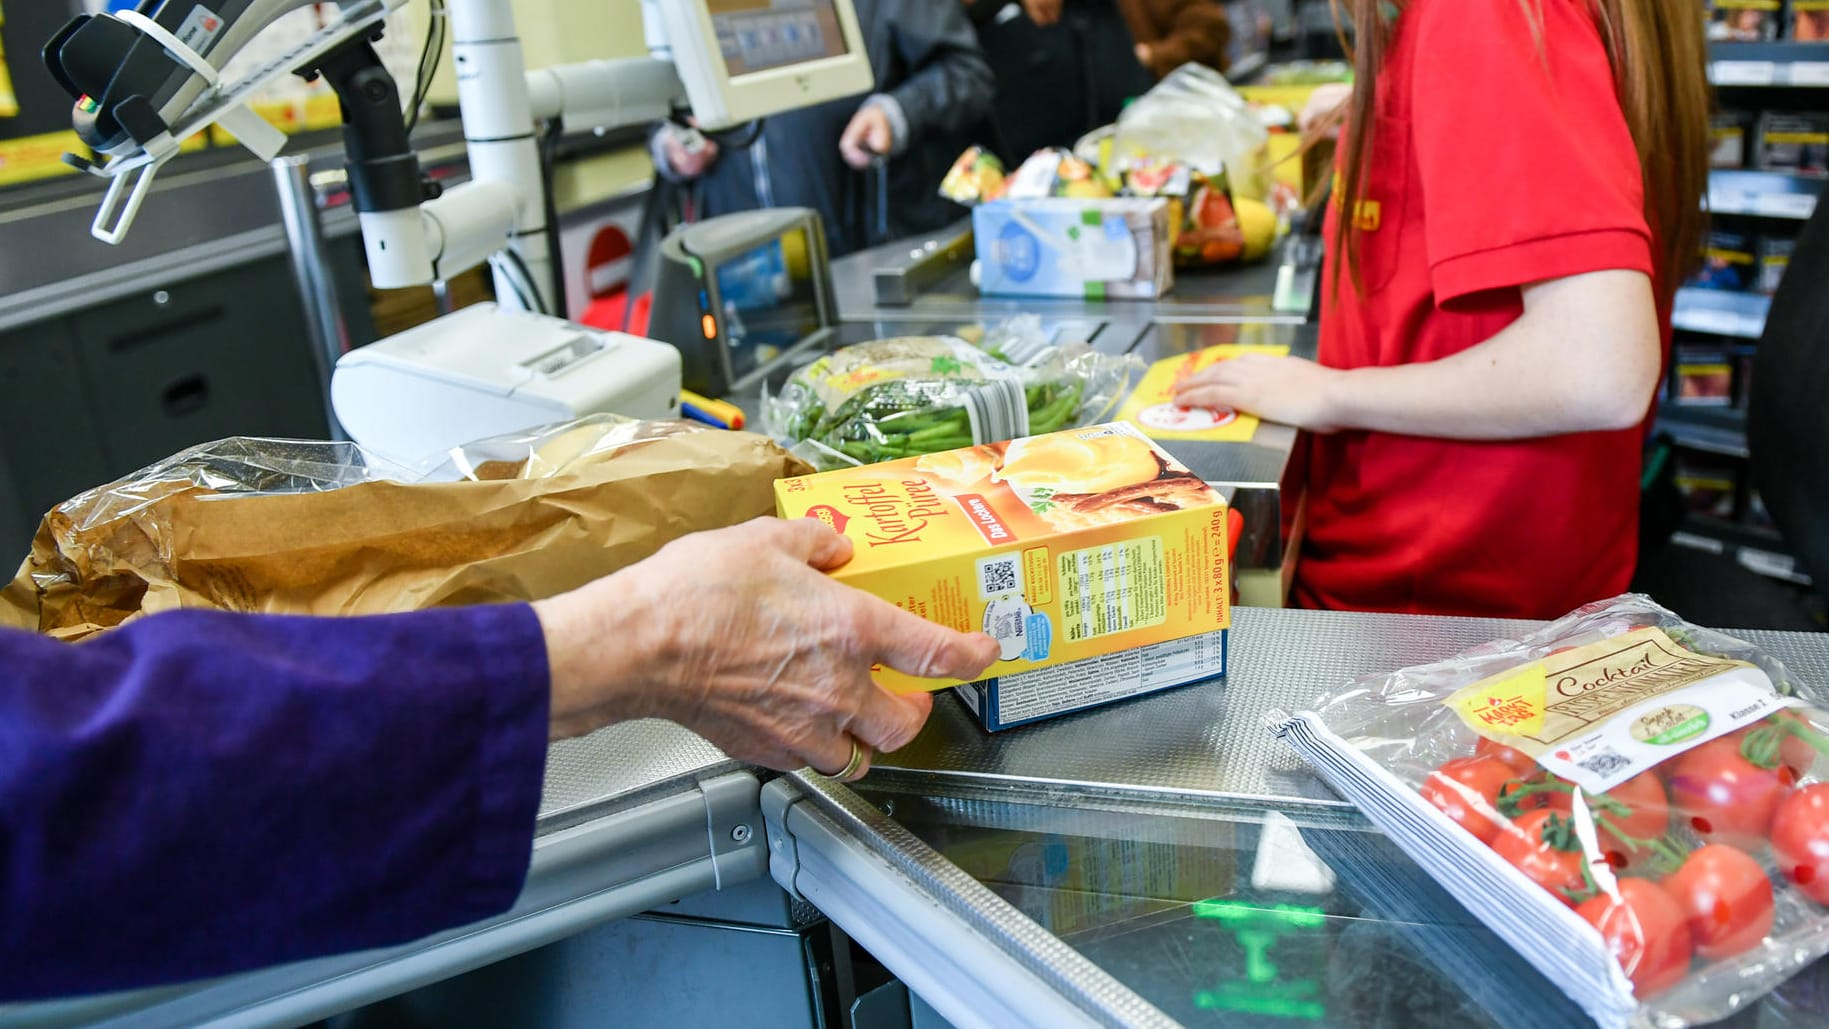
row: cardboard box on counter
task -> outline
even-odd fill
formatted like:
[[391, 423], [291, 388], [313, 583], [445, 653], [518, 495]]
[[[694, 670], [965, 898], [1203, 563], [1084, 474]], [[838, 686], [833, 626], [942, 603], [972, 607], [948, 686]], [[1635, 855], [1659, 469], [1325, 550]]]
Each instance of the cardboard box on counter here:
[[[856, 556], [833, 576], [941, 625], [993, 635], [1002, 645], [1002, 658], [990, 671], [1002, 678], [1224, 631], [1231, 616], [1226, 504], [1223, 497], [1128, 423], [1117, 423], [784, 480], [776, 484], [778, 511], [784, 517], [814, 517], [852, 538]], [[1135, 665], [1132, 677], [1160, 686], [1171, 684], [1156, 666], [1186, 664], [1162, 651], [1112, 661], [1114, 672]], [[934, 690], [962, 684], [880, 669], [877, 681], [900, 691]]]
[[1017, 200], [1005, 199], [979, 205], [972, 211], [979, 290], [986, 295], [1045, 296], [1085, 299], [1153, 299], [1165, 295], [1173, 286], [1171, 204], [1164, 198], [1105, 198], [1083, 199], [1049, 197]]
[[995, 732], [1226, 675], [1228, 630], [1223, 630], [1119, 652], [1031, 672], [1023, 672], [960, 686], [955, 692], [987, 732]]

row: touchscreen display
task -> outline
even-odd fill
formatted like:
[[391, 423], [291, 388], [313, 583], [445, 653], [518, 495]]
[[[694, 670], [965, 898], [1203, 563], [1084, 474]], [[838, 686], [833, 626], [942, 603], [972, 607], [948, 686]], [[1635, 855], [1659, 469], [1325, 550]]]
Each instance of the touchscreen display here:
[[707, 0], [723, 61], [731, 78], [809, 61], [846, 55], [847, 47], [833, 0]]

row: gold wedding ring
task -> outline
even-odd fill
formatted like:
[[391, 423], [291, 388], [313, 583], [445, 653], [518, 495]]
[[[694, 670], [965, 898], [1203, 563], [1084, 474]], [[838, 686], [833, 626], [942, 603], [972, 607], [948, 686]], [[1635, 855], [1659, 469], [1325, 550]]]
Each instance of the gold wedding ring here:
[[850, 760], [842, 770], [830, 777], [842, 782], [850, 782], [859, 777], [859, 773], [863, 768], [867, 759], [867, 750], [853, 737], [851, 741], [852, 747]]

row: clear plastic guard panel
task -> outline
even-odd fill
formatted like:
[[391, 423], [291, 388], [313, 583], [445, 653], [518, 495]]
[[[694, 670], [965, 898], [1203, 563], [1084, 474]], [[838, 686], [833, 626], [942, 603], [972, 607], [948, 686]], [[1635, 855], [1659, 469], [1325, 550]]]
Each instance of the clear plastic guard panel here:
[[[1155, 1006], [1186, 1025], [1440, 1027], [1496, 1026], [1511, 1029], [1590, 1024], [1577, 1007], [1375, 830], [1353, 815], [1310, 811], [1278, 812], [1200, 805], [1183, 808], [1115, 802], [1096, 796], [997, 795], [977, 790], [941, 797], [912, 785], [866, 786], [859, 793], [967, 873]], [[1774, 1027], [1829, 1025], [1829, 961], [1808, 969], [1721, 1025]]]

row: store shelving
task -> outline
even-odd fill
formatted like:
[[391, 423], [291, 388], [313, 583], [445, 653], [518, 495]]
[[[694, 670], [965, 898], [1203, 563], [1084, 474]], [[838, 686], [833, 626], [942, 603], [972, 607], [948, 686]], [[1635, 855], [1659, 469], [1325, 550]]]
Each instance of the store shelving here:
[[1655, 424], [1656, 431], [1668, 435], [1680, 446], [1694, 450], [1742, 459], [1748, 456], [1745, 412], [1734, 407], [1702, 407], [1665, 404], [1659, 412]]
[[1829, 88], [1829, 43], [1780, 41], [1765, 43], [1718, 42], [1710, 44], [1709, 78], [1715, 85], [1725, 87]]
[[1694, 287], [1685, 287], [1677, 291], [1672, 317], [1673, 327], [1682, 331], [1757, 340], [1762, 335], [1772, 299], [1762, 294], [1703, 289]]
[[1758, 217], [1802, 221], [1811, 217], [1828, 181], [1820, 177], [1783, 172], [1733, 169], [1716, 169], [1710, 172], [1708, 206], [1712, 214]]

